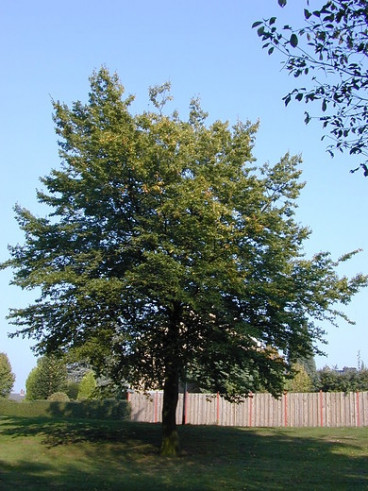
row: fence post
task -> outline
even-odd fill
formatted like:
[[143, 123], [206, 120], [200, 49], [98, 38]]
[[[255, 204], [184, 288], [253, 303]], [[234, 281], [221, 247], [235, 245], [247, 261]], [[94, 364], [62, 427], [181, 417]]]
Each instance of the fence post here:
[[129, 390], [128, 390], [126, 394], [127, 401], [130, 407], [129, 413], [130, 415], [130, 420], [132, 420], [132, 416], [133, 410], [131, 402], [131, 394]]
[[154, 395], [154, 423], [157, 423], [158, 419], [158, 392], [155, 392]]
[[319, 393], [320, 417], [320, 426], [323, 427], [323, 393], [321, 389]]
[[287, 393], [285, 390], [284, 395], [284, 426], [287, 427], [288, 423], [288, 406]]
[[220, 421], [220, 399], [219, 392], [217, 392], [216, 403], [216, 413], [217, 425], [219, 425]]
[[360, 425], [360, 411], [359, 396], [359, 392], [356, 392], [356, 423], [359, 428]]
[[185, 426], [188, 422], [188, 406], [189, 398], [188, 391], [185, 391], [183, 394], [183, 423]]
[[251, 427], [252, 427], [253, 419], [253, 393], [251, 392], [248, 397], [248, 401], [249, 401], [248, 405], [249, 411], [249, 422], [248, 426]]

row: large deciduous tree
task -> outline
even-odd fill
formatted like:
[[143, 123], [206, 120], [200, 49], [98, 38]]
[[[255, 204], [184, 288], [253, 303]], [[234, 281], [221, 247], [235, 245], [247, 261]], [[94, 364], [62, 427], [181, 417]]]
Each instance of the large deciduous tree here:
[[0, 353], [0, 397], [7, 397], [10, 393], [13, 387], [15, 380], [15, 376], [12, 372], [11, 364], [10, 363], [8, 357], [5, 353]]
[[[309, 6], [304, 9], [304, 24], [300, 27], [287, 25], [279, 26], [275, 17], [253, 23], [269, 54], [276, 52], [281, 53], [284, 59], [283, 66], [293, 76], [306, 81], [306, 86], [294, 89], [284, 96], [286, 106], [292, 100], [310, 102], [319, 101], [321, 112], [319, 116], [311, 116], [309, 112], [304, 113], [306, 124], [313, 118], [318, 118], [329, 132], [322, 137], [329, 136], [328, 151], [333, 157], [335, 150], [347, 151], [351, 154], [360, 154], [364, 159], [360, 166], [368, 177], [367, 157], [368, 125], [367, 93], [368, 83], [368, 12], [366, 0], [331, 0], [322, 2], [322, 6], [315, 10], [309, 10]], [[277, 1], [283, 7], [287, 4], [286, 0]], [[350, 171], [355, 172], [359, 167]]]
[[294, 219], [295, 202], [303, 185], [299, 181], [298, 158], [286, 155], [275, 165], [254, 166], [251, 152], [256, 126], [239, 122], [231, 128], [227, 123], [216, 121], [209, 125], [197, 99], [191, 102], [188, 120], [181, 120], [177, 113], [166, 115], [167, 86], [150, 89], [152, 111], [135, 114], [130, 109], [133, 97], [123, 98], [123, 89], [117, 77], [103, 68], [91, 77], [91, 88], [88, 103], [75, 102], [72, 107], [54, 102], [56, 130], [59, 136], [61, 167], [42, 179], [45, 191], [38, 191], [38, 200], [52, 209], [51, 215], [40, 219], [18, 205], [16, 212], [19, 223], [26, 236], [25, 243], [10, 248], [11, 258], [3, 265], [14, 268], [13, 283], [23, 288], [40, 288], [40, 298], [31, 306], [10, 311], [10, 319], [19, 327], [15, 335], [26, 335], [36, 339], [39, 352], [80, 349], [99, 375], [108, 375], [115, 382], [128, 382], [135, 389], [164, 389], [162, 454], [175, 456], [179, 447], [176, 421], [179, 381], [187, 377], [203, 390], [217, 391], [232, 399], [264, 387], [277, 396], [282, 390], [285, 376], [296, 358], [312, 356], [323, 333], [313, 320], [336, 319], [335, 302], [348, 303], [351, 297], [368, 279], [360, 275], [352, 279], [339, 278], [335, 271], [337, 264], [324, 252], [306, 260], [302, 254], [303, 243], [310, 233]]

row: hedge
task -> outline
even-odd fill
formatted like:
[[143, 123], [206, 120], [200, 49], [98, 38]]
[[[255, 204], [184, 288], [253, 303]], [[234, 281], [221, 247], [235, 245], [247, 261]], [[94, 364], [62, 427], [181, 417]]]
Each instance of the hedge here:
[[18, 402], [6, 399], [0, 399], [0, 416], [25, 417], [38, 417], [92, 419], [130, 420], [130, 404], [126, 401], [104, 400], [92, 400], [77, 402], [59, 402], [42, 400], [34, 401], [26, 401]]

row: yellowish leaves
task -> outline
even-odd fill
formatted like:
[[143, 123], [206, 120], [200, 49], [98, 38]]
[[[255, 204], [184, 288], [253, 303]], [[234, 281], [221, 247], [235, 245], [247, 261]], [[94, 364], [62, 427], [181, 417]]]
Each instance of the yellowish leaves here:
[[246, 216], [245, 219], [247, 223], [248, 223], [252, 230], [255, 234], [261, 234], [264, 230], [264, 224], [263, 226], [260, 222], [259, 224], [258, 218], [254, 215], [250, 215], [252, 216]]
[[163, 192], [164, 182], [162, 181], [157, 182], [157, 183], [150, 186], [145, 183], [141, 186], [143, 193], [147, 194], [150, 193], [157, 193], [162, 194]]

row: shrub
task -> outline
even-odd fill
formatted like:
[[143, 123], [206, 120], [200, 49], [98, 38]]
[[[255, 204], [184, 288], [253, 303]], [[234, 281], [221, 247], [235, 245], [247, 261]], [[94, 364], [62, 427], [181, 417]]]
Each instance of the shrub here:
[[79, 389], [79, 387], [80, 383], [75, 381], [69, 381], [67, 387], [66, 392], [70, 400], [77, 400]]
[[5, 399], [0, 399], [0, 415], [14, 417], [45, 417], [52, 418], [56, 417], [61, 418], [91, 419], [112, 420], [130, 420], [130, 404], [126, 401], [113, 401], [109, 400], [99, 401], [67, 402], [59, 402], [42, 400], [36, 401], [27, 401], [17, 402]]
[[70, 400], [69, 396], [66, 393], [62, 392], [56, 392], [54, 393], [48, 397], [47, 401], [58, 402], [69, 402]]

